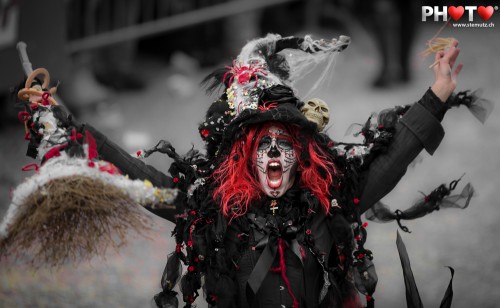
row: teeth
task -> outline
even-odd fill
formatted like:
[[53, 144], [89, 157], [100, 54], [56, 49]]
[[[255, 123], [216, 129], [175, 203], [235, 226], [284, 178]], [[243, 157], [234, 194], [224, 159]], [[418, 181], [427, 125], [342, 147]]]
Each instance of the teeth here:
[[269, 163], [269, 166], [272, 167], [279, 167], [280, 165], [280, 163], [278, 162], [273, 162]]

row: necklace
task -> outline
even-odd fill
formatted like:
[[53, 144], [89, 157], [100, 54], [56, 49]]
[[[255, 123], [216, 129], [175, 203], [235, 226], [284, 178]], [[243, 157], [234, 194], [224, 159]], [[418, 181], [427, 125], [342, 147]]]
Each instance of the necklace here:
[[277, 201], [276, 200], [272, 200], [270, 206], [271, 211], [272, 209], [272, 214], [275, 215], [275, 211], [279, 209], [278, 208]]

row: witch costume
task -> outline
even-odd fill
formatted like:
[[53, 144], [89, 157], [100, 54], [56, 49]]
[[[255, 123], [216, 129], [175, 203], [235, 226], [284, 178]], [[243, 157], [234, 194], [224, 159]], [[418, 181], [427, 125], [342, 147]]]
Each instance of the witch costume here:
[[[417, 103], [382, 111], [376, 119], [370, 118], [360, 132], [364, 137], [363, 144], [348, 144], [334, 141], [322, 130], [329, 121], [328, 106], [319, 99], [302, 100], [297, 97], [292, 84], [315, 64], [327, 62], [349, 45], [350, 39], [344, 36], [329, 41], [271, 35], [248, 42], [232, 65], [211, 74], [204, 81], [209, 91], [222, 90], [222, 94], [209, 108], [203, 121], [199, 126], [199, 132], [206, 145], [206, 154], [193, 149], [184, 155], [179, 155], [168, 141], [161, 141], [151, 149], [138, 151], [134, 158], [89, 124], [80, 125], [63, 114], [55, 118], [56, 126], [62, 126], [70, 137], [63, 140], [67, 145], [58, 148], [57, 152], [80, 146], [84, 161], [108, 161], [129, 180], [147, 183], [156, 198], [133, 198], [137, 202], [158, 215], [175, 223], [173, 234], [177, 247], [169, 256], [161, 281], [162, 291], [153, 297], [157, 307], [178, 307], [178, 295], [174, 288], [178, 284], [185, 307], [192, 307], [202, 288], [209, 307], [350, 307], [373, 306], [377, 279], [371, 251], [365, 248], [367, 223], [361, 220], [361, 215], [369, 209], [373, 220], [400, 220], [406, 217], [394, 216], [379, 200], [391, 191], [405, 173], [408, 166], [423, 149], [432, 155], [442, 140], [445, 132], [440, 124], [448, 107], [429, 89]], [[155, 152], [165, 153], [174, 159], [167, 175], [144, 163], [142, 159]], [[434, 208], [418, 206], [419, 215], [435, 210], [456, 186], [457, 182], [433, 195]], [[449, 202], [464, 208], [468, 205], [473, 189], [469, 187]], [[38, 126], [37, 109], [29, 108], [25, 119], [28, 129]], [[453, 96], [455, 105], [467, 100], [470, 105], [472, 95]], [[41, 141], [33, 134], [31, 144], [39, 146]], [[5, 234], [16, 223], [4, 223]], [[141, 190], [128, 185], [123, 190]], [[89, 148], [98, 155], [89, 157]], [[181, 264], [188, 267], [184, 274]], [[40, 157], [47, 159], [45, 151]], [[80, 136], [89, 136], [86, 141]]]

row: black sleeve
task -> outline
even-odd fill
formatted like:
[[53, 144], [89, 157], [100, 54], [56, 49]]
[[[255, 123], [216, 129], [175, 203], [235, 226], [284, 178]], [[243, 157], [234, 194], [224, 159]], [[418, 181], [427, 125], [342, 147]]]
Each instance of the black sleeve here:
[[104, 135], [99, 131], [90, 125], [86, 124], [84, 129], [90, 132], [96, 141], [97, 145], [97, 150], [101, 159], [108, 161], [112, 163], [121, 170], [123, 174], [127, 175], [132, 179], [150, 180], [155, 187], [170, 188], [173, 186], [173, 182], [172, 178], [159, 171], [153, 167], [146, 164], [142, 161], [133, 157], [119, 146]]
[[444, 135], [444, 131], [440, 123], [447, 109], [435, 94], [429, 89], [418, 103], [414, 104], [406, 113], [397, 125], [394, 137], [386, 152], [377, 157], [370, 165], [367, 171], [361, 174], [359, 196], [360, 194], [360, 213], [364, 212], [393, 189], [406, 172], [408, 166], [424, 148], [431, 156], [439, 145]]

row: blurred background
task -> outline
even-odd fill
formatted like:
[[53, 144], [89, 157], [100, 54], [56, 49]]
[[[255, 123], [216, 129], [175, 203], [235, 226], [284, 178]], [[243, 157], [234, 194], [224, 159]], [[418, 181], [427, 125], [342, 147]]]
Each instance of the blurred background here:
[[[424, 23], [421, 16], [422, 6], [477, 5], [471, 1], [415, 1], [411, 4], [402, 4], [394, 0], [358, 1], [336, 0], [146, 0], [0, 0], [0, 216], [4, 215], [9, 204], [11, 190], [32, 173], [20, 171], [23, 166], [34, 161], [25, 156], [27, 145], [22, 124], [18, 121], [12, 91], [23, 80], [23, 71], [15, 47], [17, 41], [26, 41], [33, 68], [46, 67], [51, 74], [53, 84], [60, 82], [58, 93], [63, 103], [80, 121], [92, 124], [130, 152], [153, 146], [160, 139], [170, 140], [180, 154], [194, 146], [200, 150], [203, 146], [196, 128], [214, 97], [206, 96], [198, 83], [213, 69], [230, 64], [246, 41], [270, 32], [285, 36], [311, 34], [316, 38], [328, 39], [343, 34], [353, 38], [350, 47], [338, 56], [327, 84], [313, 93], [327, 102], [332, 112], [330, 135], [334, 140], [347, 140], [346, 130], [353, 123], [363, 123], [372, 112], [417, 101], [433, 82], [433, 72], [428, 68], [434, 59], [420, 57], [419, 53], [426, 48], [426, 42], [440, 31], [440, 36], [458, 38], [462, 50], [459, 61], [465, 65], [458, 82], [458, 90], [483, 88], [483, 96], [497, 103], [500, 97], [500, 18], [496, 1], [485, 1], [483, 5], [492, 5], [495, 10], [487, 28], [458, 28], [430, 18]], [[494, 194], [499, 185], [500, 111], [495, 109], [484, 126], [464, 108], [449, 110], [443, 122], [447, 136], [433, 157], [423, 153], [397, 187], [384, 201], [393, 209], [405, 209], [424, 192], [428, 193], [441, 183], [448, 183], [466, 173], [457, 191], [470, 181], [478, 192], [466, 210], [442, 210], [420, 220], [406, 223], [412, 233], [402, 234], [410, 256], [415, 277], [424, 305], [436, 308], [450, 280], [447, 265], [455, 268], [454, 307], [498, 307], [500, 300], [500, 250], [497, 245], [500, 228], [500, 210]], [[154, 217], [155, 227], [149, 240], [131, 235], [130, 244], [117, 252], [110, 251], [106, 259], [95, 259], [88, 263], [67, 266], [59, 270], [42, 269], [36, 272], [14, 260], [1, 260], [0, 265], [0, 307], [150, 307], [152, 296], [160, 290], [159, 283], [167, 255], [174, 247], [174, 241], [170, 236], [173, 224]], [[375, 297], [378, 307], [405, 307], [404, 282], [395, 243], [397, 224], [370, 224], [367, 247], [373, 250], [380, 282]], [[314, 72], [303, 79], [297, 90], [302, 96], [314, 84], [319, 74]], [[147, 159], [149, 163], [166, 172], [171, 161], [159, 155]], [[475, 21], [483, 23], [475, 12]], [[207, 307], [201, 299], [198, 307]]]

